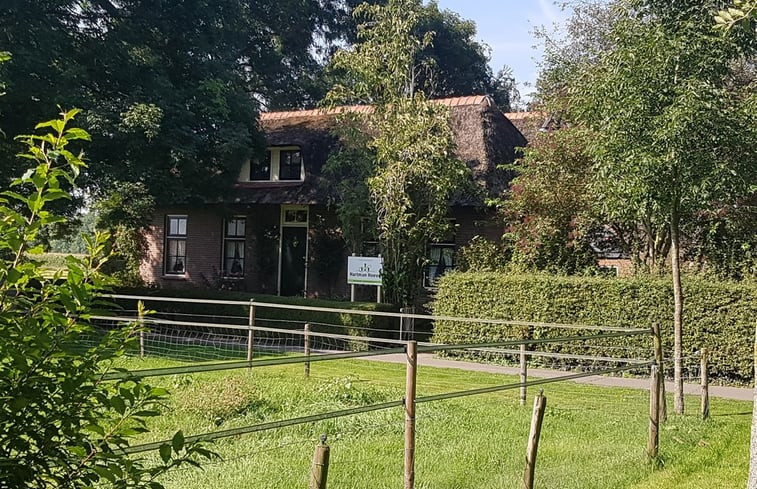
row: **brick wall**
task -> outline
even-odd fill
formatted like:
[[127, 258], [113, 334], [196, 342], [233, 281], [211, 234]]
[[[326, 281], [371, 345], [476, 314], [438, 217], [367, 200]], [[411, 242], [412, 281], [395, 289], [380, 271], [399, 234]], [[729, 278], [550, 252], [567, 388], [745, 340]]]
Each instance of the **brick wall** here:
[[614, 268], [616, 271], [618, 276], [623, 277], [631, 276], [633, 273], [633, 264], [631, 260], [627, 258], [599, 258], [597, 261], [597, 265], [600, 267]]
[[[214, 288], [220, 276], [223, 223], [223, 214], [212, 208], [199, 208], [172, 207], [161, 209], [154, 214], [147, 236], [148, 250], [139, 270], [145, 282], [168, 288], [195, 286], [195, 287]], [[166, 217], [170, 215], [187, 215], [186, 256], [186, 271], [184, 275], [168, 275], [164, 273], [164, 246]]]
[[[145, 282], [165, 288], [192, 287], [214, 289], [222, 288], [260, 293], [276, 294], [278, 287], [280, 220], [280, 205], [180, 207], [161, 208], [154, 216], [147, 235], [148, 250], [139, 270]], [[346, 263], [349, 252], [343, 244], [332, 240], [318, 241], [339, 232], [337, 219], [334, 213], [321, 206], [310, 206], [310, 215], [307, 293], [309, 297], [349, 298], [350, 288], [346, 281]], [[245, 215], [246, 221], [244, 279], [222, 278], [223, 227], [225, 218]], [[164, 275], [164, 226], [168, 215], [187, 215], [186, 273], [180, 276]], [[457, 250], [477, 234], [492, 239], [498, 239], [502, 233], [502, 226], [493, 216], [468, 207], [457, 207], [451, 212], [456, 223], [455, 244]], [[372, 301], [376, 298], [376, 287], [357, 286], [357, 299]], [[332, 262], [328, 267], [318, 266], [319, 254]], [[333, 245], [340, 247], [334, 252], [328, 248]]]

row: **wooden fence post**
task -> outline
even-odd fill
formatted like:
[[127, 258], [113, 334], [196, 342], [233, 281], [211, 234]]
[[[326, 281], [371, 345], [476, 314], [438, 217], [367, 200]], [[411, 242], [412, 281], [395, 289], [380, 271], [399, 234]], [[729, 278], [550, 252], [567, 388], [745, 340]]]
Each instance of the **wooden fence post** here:
[[[350, 302], [355, 302], [356, 298], [356, 287], [354, 283], [350, 283]], [[352, 253], [351, 256], [356, 256], [356, 253]]]
[[658, 388], [659, 392], [659, 419], [662, 423], [667, 421], [667, 406], [665, 392], [665, 376], [663, 351], [659, 324], [655, 322], [656, 323], [652, 323], [653, 337], [655, 361], [659, 370], [659, 384]]
[[540, 436], [547, 400], [543, 393], [543, 388], [535, 398], [526, 455], [526, 464], [523, 485], [525, 489], [533, 489], [534, 485], [534, 478], [537, 454]]
[[405, 410], [405, 439], [404, 462], [404, 489], [414, 489], [414, 484], [415, 428], [415, 418], [416, 408], [415, 404], [417, 373], [417, 345], [416, 341], [409, 341], [406, 345], [406, 390], [404, 402]]
[[140, 300], [137, 305], [138, 318], [139, 338], [140, 358], [145, 358], [145, 349], [144, 312], [144, 303]]
[[314, 453], [310, 477], [309, 489], [326, 489], [327, 485], [327, 479], [330, 454], [330, 448], [326, 443], [327, 436], [325, 434], [321, 436], [321, 443], [317, 445]]
[[701, 377], [701, 411], [702, 419], [707, 420], [709, 417], [709, 383], [708, 360], [708, 350], [703, 347], [700, 353], [701, 357], [700, 359], [701, 365], [700, 373]]
[[254, 327], [255, 323], [255, 308], [253, 299], [250, 299], [249, 312], [249, 322], [247, 349], [247, 361], [251, 362], [253, 358]]
[[304, 372], [306, 377], [309, 377], [310, 373], [310, 363], [309, 359], [310, 355], [310, 323], [305, 323], [304, 328], [304, 354], [306, 358], [304, 365]]
[[404, 315], [400, 317], [400, 342], [405, 338], [412, 340], [414, 336], [414, 325], [415, 319], [412, 317], [407, 317], [403, 314], [407, 314], [411, 315], [415, 313], [415, 307], [408, 307], [406, 308], [400, 308], [400, 313]]
[[527, 364], [526, 345], [521, 343], [520, 348], [520, 375], [519, 379], [521, 384], [519, 392], [519, 401], [521, 406], [525, 406], [527, 394], [527, 387], [525, 384], [527, 381]]
[[660, 376], [658, 366], [654, 364], [651, 368], [650, 381], [650, 400], [649, 415], [650, 419], [649, 428], [649, 438], [648, 442], [647, 453], [650, 459], [656, 459], [658, 455], [659, 445], [659, 427], [660, 413], [659, 404], [660, 400], [659, 381]]

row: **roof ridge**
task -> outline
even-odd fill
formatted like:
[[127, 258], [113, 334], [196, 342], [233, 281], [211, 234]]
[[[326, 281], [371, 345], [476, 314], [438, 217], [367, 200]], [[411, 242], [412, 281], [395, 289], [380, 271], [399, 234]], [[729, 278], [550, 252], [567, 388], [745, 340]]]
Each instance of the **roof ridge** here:
[[503, 112], [506, 117], [510, 119], [521, 119], [535, 117], [543, 117], [547, 116], [547, 111], [542, 111], [536, 110], [538, 111], [521, 111], [507, 112]]
[[[268, 121], [285, 119], [297, 117], [312, 117], [336, 114], [347, 112], [370, 112], [374, 109], [372, 105], [345, 105], [329, 108], [322, 108], [282, 111], [260, 112], [260, 121], [266, 120]], [[450, 97], [435, 99], [431, 99], [430, 102], [451, 107], [478, 105], [492, 106], [493, 102], [488, 95], [471, 95], [467, 96]]]

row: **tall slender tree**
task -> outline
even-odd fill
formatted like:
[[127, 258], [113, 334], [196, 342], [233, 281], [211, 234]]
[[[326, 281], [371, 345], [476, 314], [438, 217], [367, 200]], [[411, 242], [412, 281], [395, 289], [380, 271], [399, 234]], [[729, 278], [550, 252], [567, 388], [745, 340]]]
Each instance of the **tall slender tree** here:
[[589, 147], [595, 159], [596, 188], [605, 216], [640, 221], [647, 219], [669, 230], [674, 304], [673, 320], [674, 344], [675, 411], [683, 414], [683, 294], [680, 271], [682, 225], [698, 211], [716, 202], [753, 191], [757, 166], [757, 120], [744, 101], [750, 92], [731, 92], [726, 82], [732, 61], [744, 55], [753, 55], [752, 46], [719, 36], [711, 27], [712, 3], [702, 0], [687, 0], [674, 7], [660, 0], [641, 0], [628, 3], [611, 31], [612, 46], [594, 62], [584, 64], [568, 82], [567, 109], [572, 119], [595, 131]]
[[[448, 224], [446, 219], [450, 198], [465, 178], [468, 168], [453, 156], [454, 146], [447, 108], [429, 102], [417, 83], [421, 73], [428, 74], [429, 66], [420, 62], [420, 52], [432, 43], [432, 33], [425, 33], [421, 39], [415, 33], [422, 16], [420, 0], [390, 0], [386, 6], [359, 6], [355, 14], [362, 20], [358, 32], [358, 42], [353, 48], [336, 53], [333, 67], [342, 72], [349, 83], [335, 86], [327, 100], [332, 103], [359, 102], [373, 105], [373, 111], [345, 115], [357, 130], [353, 131], [362, 147], [346, 141], [345, 147], [352, 152], [359, 150], [368, 164], [362, 166], [362, 181], [367, 187], [375, 212], [380, 244], [384, 258], [383, 281], [388, 301], [404, 305], [413, 305], [420, 284], [426, 248], [430, 239], [441, 236]], [[332, 168], [346, 160], [338, 155], [328, 163]], [[354, 202], [342, 201], [340, 207], [354, 205]]]

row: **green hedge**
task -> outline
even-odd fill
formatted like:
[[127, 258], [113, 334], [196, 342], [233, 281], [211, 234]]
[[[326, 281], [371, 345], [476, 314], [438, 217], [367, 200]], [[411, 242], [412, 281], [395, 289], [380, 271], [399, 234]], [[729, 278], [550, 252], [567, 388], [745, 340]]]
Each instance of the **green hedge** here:
[[[257, 306], [254, 313], [259, 325], [286, 329], [293, 328], [300, 329], [305, 322], [312, 322], [312, 330], [318, 332], [389, 338], [398, 337], [399, 320], [389, 317], [315, 311], [303, 309], [285, 309]], [[252, 299], [258, 302], [330, 308], [387, 312], [397, 312], [396, 308], [388, 304], [357, 302], [332, 301], [294, 297], [285, 297], [229, 291], [215, 291], [196, 289], [123, 288], [113, 290], [116, 294], [238, 301], [248, 301]], [[226, 320], [230, 317], [240, 318], [235, 321], [247, 324], [244, 318], [248, 318], [249, 308], [245, 305], [232, 305], [150, 301], [145, 300], [146, 307], [162, 313], [176, 313], [185, 314], [197, 320], [210, 321], [215, 317]], [[134, 300], [120, 300], [118, 304], [127, 309], [134, 309]], [[350, 344], [351, 349], [363, 349], [366, 345]]]
[[[640, 328], [649, 328], [654, 321], [661, 327], [664, 348], [669, 353], [673, 344], [672, 310], [673, 306], [672, 284], [663, 278], [633, 278], [559, 277], [543, 275], [511, 275], [469, 272], [447, 274], [441, 280], [433, 306], [434, 314], [467, 317], [490, 318], [538, 322], [571, 323]], [[757, 288], [753, 285], [714, 282], [694, 277], [683, 277], [684, 305], [684, 357], [691, 355], [706, 346], [711, 353], [710, 373], [714, 377], [738, 383], [750, 383], [753, 376], [753, 346], [757, 314]], [[527, 332], [520, 328], [470, 323], [437, 322], [434, 333], [435, 341], [452, 343], [494, 341], [522, 337]], [[651, 348], [651, 340], [645, 336], [590, 342], [598, 348], [588, 348], [583, 344], [553, 345], [542, 349], [567, 353], [622, 357], [632, 354], [637, 357], [641, 348]], [[564, 336], [565, 331], [536, 328], [534, 337]], [[697, 359], [688, 359], [688, 365], [698, 364]]]

